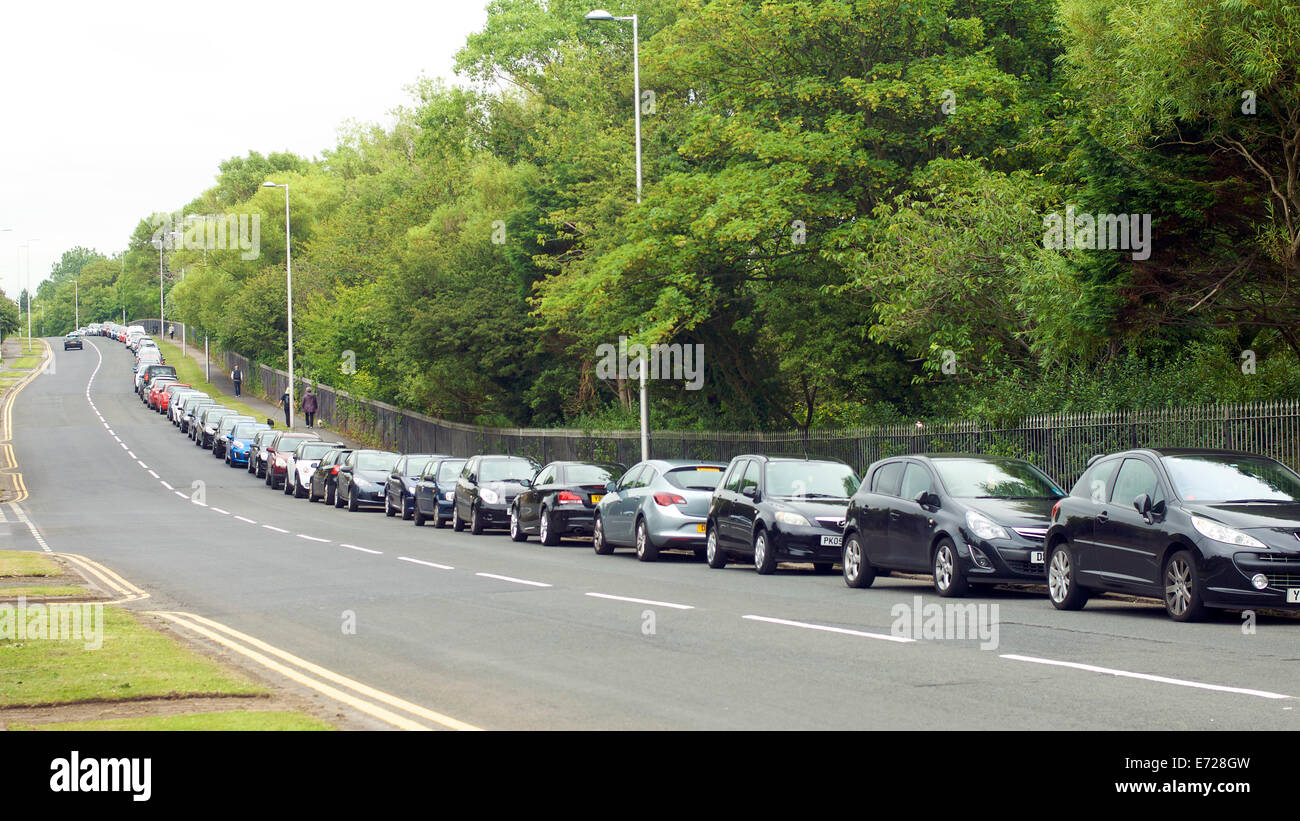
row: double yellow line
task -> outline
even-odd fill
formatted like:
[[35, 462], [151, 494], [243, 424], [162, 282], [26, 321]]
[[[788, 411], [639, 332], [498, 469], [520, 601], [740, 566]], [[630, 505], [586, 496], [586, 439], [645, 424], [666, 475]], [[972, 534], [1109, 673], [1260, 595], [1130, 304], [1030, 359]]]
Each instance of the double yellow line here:
[[[0, 471], [16, 470], [17, 464], [10, 443], [12, 436], [12, 409], [17, 395], [38, 376], [45, 371], [53, 357], [52, 349], [44, 339], [37, 339], [43, 350], [43, 358], [38, 367], [11, 388], [7, 393], [0, 408], [0, 444], [0, 453], [3, 457], [5, 463], [0, 467]], [[11, 503], [24, 501], [29, 496], [21, 473], [15, 472], [7, 475], [12, 478], [16, 496], [6, 501]]]
[[112, 601], [102, 602], [106, 604], [118, 604], [140, 600], [151, 596], [148, 592], [134, 585], [115, 572], [88, 558], [79, 554], [57, 553], [51, 555], [64, 560], [91, 582], [118, 598]]

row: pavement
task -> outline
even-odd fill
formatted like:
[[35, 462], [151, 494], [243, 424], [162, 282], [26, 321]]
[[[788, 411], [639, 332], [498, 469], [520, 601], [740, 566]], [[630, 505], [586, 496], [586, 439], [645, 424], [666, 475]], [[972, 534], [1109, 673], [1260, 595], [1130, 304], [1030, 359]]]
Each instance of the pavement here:
[[[15, 402], [13, 449], [31, 496], [19, 505], [0, 505], [5, 548], [79, 553], [117, 573], [148, 596], [126, 606], [168, 615], [177, 630], [279, 678], [313, 699], [339, 699], [340, 710], [378, 727], [521, 729], [1298, 729], [1297, 620], [1262, 616], [1251, 625], [1232, 615], [1202, 624], [1174, 624], [1157, 602], [1098, 599], [1079, 612], [1055, 611], [1042, 592], [1001, 590], [955, 602], [938, 598], [927, 583], [909, 578], [882, 578], [869, 590], [849, 590], [840, 577], [793, 565], [761, 577], [747, 563], [714, 570], [686, 554], [640, 563], [629, 549], [598, 557], [587, 541], [568, 540], [556, 547], [513, 542], [503, 533], [455, 533], [367, 511], [352, 513], [284, 495], [196, 448], [138, 401], [130, 388], [130, 355], [118, 343], [91, 339], [84, 352], [57, 352], [57, 373], [33, 380]], [[991, 632], [984, 638], [944, 633], [943, 619], [957, 604]], [[1039, 779], [1042, 768], [1031, 760], [1006, 762]], [[915, 623], [939, 628], [905, 635]], [[252, 648], [276, 669], [247, 655]]]

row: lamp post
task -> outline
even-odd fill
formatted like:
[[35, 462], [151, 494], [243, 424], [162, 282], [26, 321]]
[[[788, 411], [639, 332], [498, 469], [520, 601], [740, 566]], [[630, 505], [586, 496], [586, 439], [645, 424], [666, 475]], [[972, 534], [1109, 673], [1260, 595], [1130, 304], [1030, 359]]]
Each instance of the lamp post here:
[[80, 329], [79, 318], [79, 280], [73, 280], [74, 288], [74, 324], [77, 329]]
[[29, 238], [27, 244], [20, 247], [27, 250], [26, 269], [25, 267], [27, 285], [26, 290], [28, 322], [28, 352], [30, 353], [32, 349], [32, 329], [31, 325], [32, 321], [31, 310], [30, 257], [30, 244], [39, 240], [35, 238]]
[[291, 245], [290, 220], [289, 184], [277, 184], [267, 180], [261, 186], [267, 188], [283, 188], [285, 193], [287, 302], [288, 358], [289, 377], [288, 382], [288, 408], [286, 412], [289, 423], [288, 427], [293, 430], [294, 386], [293, 324], [292, 301]]
[[[635, 161], [636, 177], [636, 201], [639, 206], [642, 200], [641, 118], [640, 88], [639, 79], [639, 21], [637, 15], [618, 17], [602, 9], [595, 9], [584, 16], [586, 20], [594, 22], [631, 22], [633, 30]], [[649, 460], [648, 439], [647, 376], [648, 362], [643, 358], [639, 367], [641, 455], [642, 461]]]

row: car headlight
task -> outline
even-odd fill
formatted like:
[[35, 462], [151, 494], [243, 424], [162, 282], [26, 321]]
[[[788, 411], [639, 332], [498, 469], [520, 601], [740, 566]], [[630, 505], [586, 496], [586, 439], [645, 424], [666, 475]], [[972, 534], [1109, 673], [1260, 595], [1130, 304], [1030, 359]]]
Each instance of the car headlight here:
[[1266, 548], [1264, 544], [1250, 535], [1222, 524], [1213, 520], [1193, 515], [1192, 522], [1196, 530], [1202, 535], [1212, 540], [1236, 546], [1256, 548]]
[[791, 526], [810, 527], [810, 523], [807, 518], [802, 515], [795, 512], [787, 511], [776, 511], [775, 518], [779, 523]]
[[998, 525], [982, 514], [972, 510], [966, 513], [966, 523], [971, 532], [982, 539], [1002, 539], [1009, 538], [1005, 529]]
[[455, 491], [447, 491], [444, 495], [444, 499], [447, 501], [454, 501], [455, 495]]
[[489, 504], [497, 504], [499, 501], [499, 497], [496, 492], [488, 488], [480, 488], [479, 493], [480, 498], [485, 502]]
[[369, 481], [359, 476], [354, 475], [353, 479], [353, 483], [359, 488], [369, 488], [371, 484]]
[[246, 447], [246, 445], [243, 441], [236, 440], [231, 443], [232, 448], [242, 449]]

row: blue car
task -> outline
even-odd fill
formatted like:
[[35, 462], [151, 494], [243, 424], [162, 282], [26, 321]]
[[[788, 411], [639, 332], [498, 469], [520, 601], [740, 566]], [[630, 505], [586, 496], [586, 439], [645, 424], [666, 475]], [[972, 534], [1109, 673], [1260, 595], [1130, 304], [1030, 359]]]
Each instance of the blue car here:
[[426, 521], [433, 521], [436, 527], [441, 528], [451, 517], [457, 479], [467, 460], [465, 458], [443, 457], [429, 460], [424, 467], [415, 486], [415, 504], [413, 516], [414, 526], [423, 526]]
[[252, 441], [257, 432], [271, 429], [267, 424], [256, 422], [240, 422], [228, 433], [224, 435], [224, 461], [231, 467], [248, 467]]

